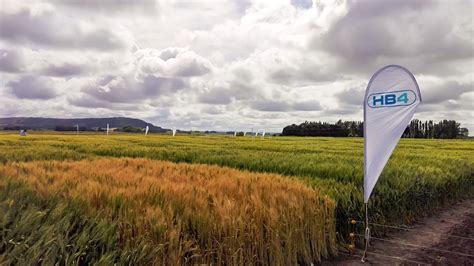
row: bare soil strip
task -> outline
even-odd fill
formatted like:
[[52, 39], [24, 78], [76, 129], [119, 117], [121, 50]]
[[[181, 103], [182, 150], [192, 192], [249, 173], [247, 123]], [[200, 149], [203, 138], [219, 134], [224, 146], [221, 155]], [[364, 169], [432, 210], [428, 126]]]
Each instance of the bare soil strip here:
[[[373, 239], [370, 246], [369, 250], [368, 261], [365, 263], [360, 262], [361, 251], [357, 251], [351, 255], [347, 254], [342, 256], [336, 260], [323, 263], [323, 265], [474, 265], [474, 199], [463, 201], [443, 210], [436, 212], [432, 215], [422, 220], [410, 228], [415, 230], [395, 230], [388, 236], [382, 238], [388, 241]], [[429, 247], [429, 248], [421, 248], [416, 246]], [[451, 251], [451, 253], [442, 251], [443, 250]], [[400, 243], [406, 243], [411, 245], [404, 245]]]

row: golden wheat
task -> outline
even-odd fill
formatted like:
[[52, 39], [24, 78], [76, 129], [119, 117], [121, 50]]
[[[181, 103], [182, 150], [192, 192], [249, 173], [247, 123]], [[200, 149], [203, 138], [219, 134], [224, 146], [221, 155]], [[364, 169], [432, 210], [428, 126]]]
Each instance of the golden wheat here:
[[13, 177], [28, 183], [43, 197], [58, 195], [67, 199], [73, 198], [83, 200], [91, 207], [91, 212], [101, 212], [110, 219], [121, 221], [121, 245], [130, 245], [139, 236], [145, 235], [152, 245], [162, 245], [161, 252], [154, 263], [179, 264], [187, 262], [198, 263], [294, 265], [298, 263], [307, 264], [335, 254], [335, 205], [332, 200], [298, 181], [272, 174], [259, 174], [206, 165], [177, 164], [169, 162], [140, 159], [100, 159], [79, 161], [42, 161], [26, 163], [10, 163], [0, 168], [0, 176]]

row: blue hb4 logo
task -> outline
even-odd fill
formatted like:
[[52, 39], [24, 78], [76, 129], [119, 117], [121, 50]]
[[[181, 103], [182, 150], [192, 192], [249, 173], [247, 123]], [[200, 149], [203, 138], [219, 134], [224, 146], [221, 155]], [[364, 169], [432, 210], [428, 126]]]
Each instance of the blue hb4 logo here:
[[368, 106], [374, 108], [383, 107], [406, 106], [413, 104], [416, 100], [416, 95], [414, 91], [409, 90], [405, 90], [401, 91], [387, 92], [372, 94], [371, 93], [367, 99]]

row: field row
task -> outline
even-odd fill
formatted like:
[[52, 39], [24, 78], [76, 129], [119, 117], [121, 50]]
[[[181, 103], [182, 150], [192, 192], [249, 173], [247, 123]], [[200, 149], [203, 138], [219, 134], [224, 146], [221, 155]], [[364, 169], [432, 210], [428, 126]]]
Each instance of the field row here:
[[[110, 223], [120, 228], [120, 235], [133, 240], [133, 244], [122, 242], [121, 250], [135, 250], [132, 254], [142, 254], [136, 250], [156, 247], [145, 243], [164, 243], [156, 253], [170, 261], [189, 260], [196, 262], [250, 263], [271, 262], [288, 264], [313, 261], [335, 254], [335, 237], [343, 244], [349, 233], [348, 220], [353, 218], [361, 220], [363, 213], [362, 185], [363, 181], [363, 138], [305, 138], [283, 137], [267, 139], [236, 137], [179, 136], [175, 138], [153, 134], [146, 137], [139, 135], [39, 135], [23, 138], [11, 135], [0, 135], [0, 161], [4, 163], [2, 175], [10, 182], [22, 180], [24, 186], [38, 194], [39, 198], [58, 197], [82, 206], [88, 217], [108, 217]], [[449, 203], [474, 196], [474, 142], [457, 140], [424, 140], [402, 139], [382, 175], [369, 204], [372, 222], [397, 225], [409, 223], [426, 214]], [[171, 164], [162, 161], [197, 163], [201, 165]], [[224, 166], [244, 170], [244, 172], [209, 165]], [[115, 260], [128, 261], [110, 254]], [[124, 159], [105, 160], [112, 157], [119, 157]]]
[[[96, 262], [101, 258], [109, 256], [113, 262], [143, 264], [152, 263], [156, 265], [192, 263], [293, 265], [298, 264], [309, 264], [336, 254], [336, 243], [334, 214], [335, 204], [333, 200], [295, 180], [288, 179], [274, 174], [256, 174], [213, 166], [181, 164], [141, 159], [99, 159], [73, 162], [44, 161], [25, 163], [10, 163], [0, 168], [2, 194], [17, 194], [7, 189], [14, 182], [25, 183], [41, 199], [57, 198], [62, 202], [74, 201], [84, 215], [108, 221], [117, 227], [116, 246], [102, 251], [90, 251], [71, 260], [87, 262]], [[39, 216], [50, 216], [50, 210], [31, 213], [32, 217], [24, 217], [18, 225], [4, 220], [16, 215], [7, 215], [2, 223], [3, 233], [2, 238], [13, 244], [0, 248], [7, 250], [7, 262], [17, 264], [32, 263], [31, 259], [60, 258], [60, 250], [45, 257], [44, 252], [70, 244], [65, 239], [38, 246], [30, 251], [27, 247], [39, 242], [44, 236], [26, 232], [21, 224], [30, 224]], [[127, 260], [109, 252], [118, 249], [146, 250], [133, 254], [137, 259]], [[105, 242], [110, 238], [108, 229], [98, 229], [96, 239]], [[66, 231], [57, 237], [69, 236], [82, 229], [66, 225]], [[7, 196], [3, 201], [14, 203], [14, 196]]]
[[[173, 138], [169, 136], [151, 135], [147, 137], [139, 135], [116, 135], [107, 137], [102, 135], [40, 135], [24, 138], [0, 135], [0, 162], [15, 161], [80, 159], [98, 157], [121, 157], [144, 158], [181, 162], [211, 164], [258, 172], [271, 172], [303, 179], [335, 198], [338, 205], [338, 222], [343, 224], [348, 217], [359, 217], [362, 211], [363, 155], [363, 138], [299, 138], [283, 137], [268, 139], [217, 137], [198, 136], [194, 137], [184, 136]], [[441, 204], [473, 195], [474, 142], [458, 140], [424, 140], [402, 139], [382, 175], [372, 197], [371, 212], [379, 214], [375, 218], [378, 222], [391, 223], [407, 223]]]

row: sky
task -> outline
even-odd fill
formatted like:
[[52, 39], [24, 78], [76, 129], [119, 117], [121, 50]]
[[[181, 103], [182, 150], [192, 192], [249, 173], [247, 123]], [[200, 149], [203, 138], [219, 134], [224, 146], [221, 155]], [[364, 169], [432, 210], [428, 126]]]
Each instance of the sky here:
[[32, 1], [0, 0], [0, 117], [23, 116], [68, 118], [125, 116], [143, 119], [158, 126], [191, 130], [240, 130], [261, 129], [277, 133], [286, 125], [312, 121], [363, 120], [363, 95], [369, 79], [376, 70], [388, 64], [400, 64], [413, 72], [420, 86], [423, 102], [414, 117], [420, 119], [455, 119], [474, 134], [474, 59], [474, 0], [383, 0], [379, 1], [327, 0], [215, 0], [211, 1], [111, 0], [70, 0]]

